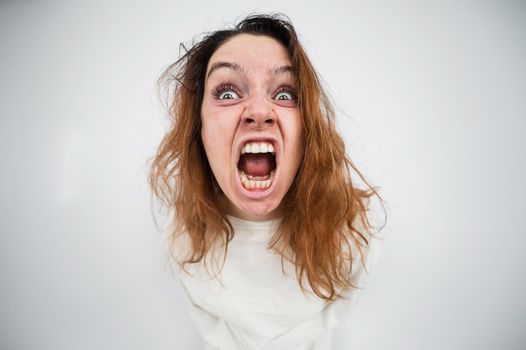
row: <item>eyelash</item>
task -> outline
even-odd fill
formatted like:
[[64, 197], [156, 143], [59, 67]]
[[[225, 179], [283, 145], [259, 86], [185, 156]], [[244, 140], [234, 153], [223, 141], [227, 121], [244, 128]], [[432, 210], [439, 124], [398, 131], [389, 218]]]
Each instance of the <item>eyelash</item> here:
[[240, 95], [240, 93], [238, 89], [234, 86], [231, 84], [222, 84], [218, 86], [213, 90], [212, 94], [215, 98], [219, 99], [220, 94], [224, 92], [231, 91], [238, 95]]
[[297, 90], [294, 88], [290, 86], [282, 86], [275, 92], [274, 96], [276, 96], [280, 93], [285, 92], [290, 94], [292, 98], [291, 102], [292, 101], [296, 101], [297, 99]]
[[[228, 83], [226, 84], [222, 84], [213, 89], [212, 95], [217, 99], [219, 99], [219, 97], [222, 93], [226, 92], [231, 91], [239, 96], [241, 95], [240, 91], [233, 85]], [[291, 95], [292, 99], [291, 101], [296, 101], [297, 99], [297, 90], [294, 88], [290, 86], [282, 86], [274, 93], [274, 97], [283, 92], [289, 93]]]

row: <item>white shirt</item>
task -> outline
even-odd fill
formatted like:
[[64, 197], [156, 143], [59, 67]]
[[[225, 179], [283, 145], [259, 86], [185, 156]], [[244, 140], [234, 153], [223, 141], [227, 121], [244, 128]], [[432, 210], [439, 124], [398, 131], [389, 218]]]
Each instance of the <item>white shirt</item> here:
[[[330, 335], [329, 330], [337, 324], [342, 314], [356, 297], [359, 289], [348, 294], [348, 298], [329, 303], [318, 297], [312, 292], [303, 292], [297, 280], [293, 264], [284, 260], [285, 273], [283, 273], [280, 254], [266, 248], [281, 220], [272, 220], [260, 222], [246, 221], [230, 216], [229, 219], [234, 228], [235, 236], [229, 244], [225, 262], [218, 278], [211, 276], [202, 263], [187, 264], [186, 268], [190, 275], [179, 269], [177, 275], [184, 293], [189, 303], [191, 315], [204, 340], [206, 350], [271, 350], [330, 350]], [[358, 260], [353, 269], [353, 281], [359, 285], [365, 272], [363, 266]], [[366, 258], [366, 266], [370, 265], [372, 251], [370, 248]], [[222, 263], [222, 255], [218, 254], [218, 261]]]

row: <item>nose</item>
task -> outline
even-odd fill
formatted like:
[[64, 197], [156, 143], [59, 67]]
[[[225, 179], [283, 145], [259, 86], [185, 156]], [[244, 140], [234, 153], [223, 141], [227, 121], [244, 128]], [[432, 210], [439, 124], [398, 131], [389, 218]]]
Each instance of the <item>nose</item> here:
[[252, 97], [248, 102], [248, 104], [244, 111], [243, 118], [242, 116], [244, 125], [255, 129], [260, 130], [270, 127], [274, 125], [276, 121], [276, 117], [273, 110], [271, 102], [266, 100], [264, 97]]

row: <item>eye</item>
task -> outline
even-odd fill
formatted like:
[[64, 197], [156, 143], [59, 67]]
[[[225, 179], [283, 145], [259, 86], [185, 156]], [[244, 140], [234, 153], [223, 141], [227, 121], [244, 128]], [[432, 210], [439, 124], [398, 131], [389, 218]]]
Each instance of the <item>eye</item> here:
[[297, 96], [296, 93], [295, 89], [290, 87], [284, 86], [286, 87], [281, 87], [276, 93], [274, 97], [275, 100], [282, 101], [296, 101]]
[[227, 99], [233, 99], [238, 98], [237, 94], [233, 91], [225, 91], [218, 94], [218, 99], [224, 100]]
[[225, 85], [221, 85], [214, 89], [213, 94], [213, 96], [219, 100], [227, 100], [236, 99], [240, 97], [240, 95], [237, 89], [233, 86], [229, 84]]
[[275, 97], [276, 100], [292, 100], [294, 99], [291, 93], [287, 92], [279, 92]]

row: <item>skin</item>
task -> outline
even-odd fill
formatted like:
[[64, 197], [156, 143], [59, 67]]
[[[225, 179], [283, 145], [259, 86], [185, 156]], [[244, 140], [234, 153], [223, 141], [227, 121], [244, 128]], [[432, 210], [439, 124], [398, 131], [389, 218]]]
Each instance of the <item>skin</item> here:
[[[230, 214], [243, 219], [258, 221], [281, 217], [280, 204], [294, 179], [301, 162], [303, 151], [301, 116], [294, 96], [295, 80], [290, 68], [291, 64], [284, 46], [271, 37], [241, 34], [232, 38], [220, 46], [211, 57], [208, 65], [201, 111], [202, 128], [201, 133], [207, 157], [215, 177], [225, 197]], [[237, 166], [242, 148], [247, 141], [265, 141], [273, 142], [275, 149], [277, 166], [271, 187], [265, 190], [246, 190], [241, 183]]]

